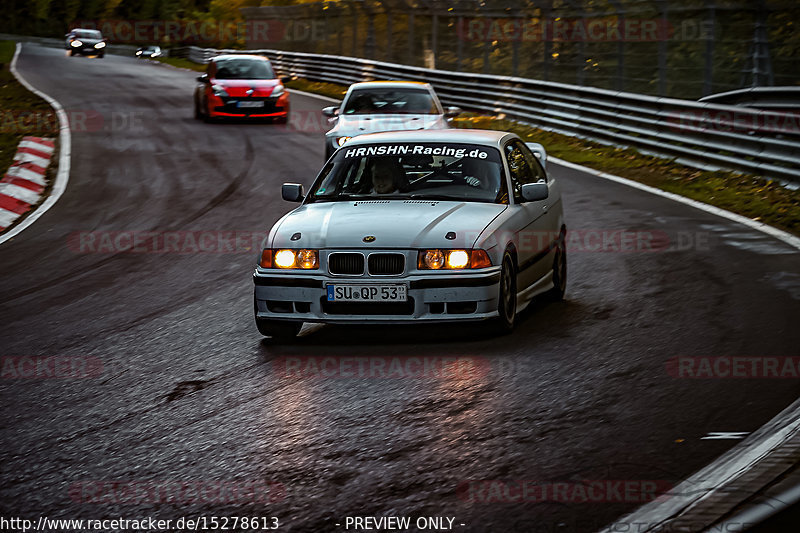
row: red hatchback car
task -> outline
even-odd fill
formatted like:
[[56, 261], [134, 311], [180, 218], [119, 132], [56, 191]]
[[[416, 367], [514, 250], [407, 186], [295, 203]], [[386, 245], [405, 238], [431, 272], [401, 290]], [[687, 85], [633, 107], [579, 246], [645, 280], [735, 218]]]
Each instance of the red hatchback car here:
[[218, 118], [270, 118], [279, 123], [286, 123], [289, 115], [289, 93], [282, 84], [290, 78], [278, 78], [275, 73], [269, 60], [263, 56], [231, 54], [217, 56], [210, 61], [205, 74], [197, 78], [199, 83], [194, 90], [195, 118], [207, 121]]

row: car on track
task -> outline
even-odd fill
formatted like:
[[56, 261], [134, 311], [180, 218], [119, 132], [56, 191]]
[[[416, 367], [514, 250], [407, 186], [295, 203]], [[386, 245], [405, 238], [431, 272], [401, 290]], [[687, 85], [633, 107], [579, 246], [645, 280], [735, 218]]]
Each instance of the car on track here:
[[567, 262], [565, 244], [566, 233], [559, 181], [546, 173], [546, 152], [540, 144], [524, 143], [516, 134], [497, 131], [454, 129], [388, 132], [363, 135], [351, 139], [328, 160], [306, 194], [301, 183], [283, 183], [282, 198], [288, 201], [298, 201], [302, 204], [279, 220], [266, 237], [254, 275], [255, 322], [262, 335], [289, 339], [298, 333], [303, 322], [367, 324], [384, 323], [490, 321], [494, 329], [505, 333], [513, 328], [517, 315], [537, 294], [547, 293], [555, 299], [563, 298], [566, 285]]
[[215, 57], [208, 64], [206, 73], [197, 78], [198, 82], [194, 92], [195, 118], [208, 121], [221, 118], [254, 118], [271, 119], [275, 122], [284, 123], [288, 121], [290, 106], [289, 94], [284, 85], [290, 78], [280, 78], [276, 75], [271, 63], [266, 57], [256, 55], [236, 54], [227, 54]]
[[104, 57], [108, 39], [104, 39], [100, 31], [92, 29], [72, 29], [66, 36], [65, 48], [70, 51], [70, 55], [95, 55], [100, 58]]
[[135, 57], [142, 59], [143, 58], [152, 58], [162, 56], [162, 50], [160, 46], [154, 45], [149, 45], [138, 48], [135, 53]]
[[446, 129], [450, 127], [448, 120], [460, 114], [461, 110], [456, 107], [443, 108], [432, 86], [426, 83], [403, 81], [374, 81], [351, 84], [340, 106], [330, 106], [323, 109], [323, 115], [335, 120], [335, 126], [325, 134], [325, 156], [326, 160], [340, 147], [351, 138], [361, 134], [387, 131], [437, 129]]

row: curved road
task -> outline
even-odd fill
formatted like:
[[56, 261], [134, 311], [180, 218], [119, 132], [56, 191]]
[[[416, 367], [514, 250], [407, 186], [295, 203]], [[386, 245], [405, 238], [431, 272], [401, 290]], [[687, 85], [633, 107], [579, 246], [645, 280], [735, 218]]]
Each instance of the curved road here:
[[[170, 519], [197, 516], [276, 516], [282, 531], [345, 531], [347, 516], [453, 517], [455, 531], [591, 531], [638, 507], [637, 497], [607, 493], [603, 501], [582, 502], [574, 487], [583, 481], [676, 484], [735, 444], [736, 440], [701, 439], [710, 432], [753, 432], [799, 396], [798, 379], [686, 379], [671, 376], [667, 361], [677, 356], [800, 356], [800, 253], [775, 239], [681, 204], [558, 166], [550, 170], [562, 180], [568, 225], [576, 237], [571, 250], [567, 301], [559, 304], [533, 303], [512, 335], [493, 339], [473, 327], [356, 327], [306, 326], [296, 344], [281, 346], [260, 337], [252, 321], [252, 274], [260, 235], [293, 206], [280, 200], [279, 185], [286, 180], [310, 184], [323, 160], [321, 100], [294, 94], [292, 128], [263, 124], [204, 124], [192, 118], [193, 73], [116, 55], [100, 60], [66, 57], [63, 50], [26, 43], [18, 69], [36, 87], [57, 99], [73, 117], [88, 117], [86, 127], [74, 132], [70, 185], [61, 200], [31, 227], [0, 248], [0, 335], [4, 367], [0, 384], [0, 515], [7, 517]], [[381, 359], [397, 356], [468, 357], [486, 364], [485, 372], [400, 378], [295, 377], [281, 372], [287, 356]], [[267, 499], [246, 495], [234, 501], [179, 495], [138, 498], [109, 490], [111, 481], [141, 488], [158, 484], [271, 482]], [[102, 237], [130, 231], [181, 234], [185, 253], [133, 253], [101, 247]], [[71, 358], [101, 364], [101, 370], [83, 378], [24, 378], [14, 373], [25, 356]], [[591, 251], [600, 235], [622, 230], [660, 236], [657, 251]], [[548, 484], [571, 483], [569, 492], [543, 500], [513, 501], [513, 493], [491, 492], [524, 480]], [[185, 243], [192, 230], [249, 236], [232, 249], [203, 252]], [[491, 484], [464, 484], [470, 480], [497, 480]]]

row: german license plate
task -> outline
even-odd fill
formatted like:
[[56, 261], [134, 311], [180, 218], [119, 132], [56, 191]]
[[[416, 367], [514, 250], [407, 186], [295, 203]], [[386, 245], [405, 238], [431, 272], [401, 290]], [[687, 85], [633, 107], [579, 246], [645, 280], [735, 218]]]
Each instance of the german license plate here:
[[264, 107], [264, 102], [262, 101], [239, 101], [237, 105], [238, 108], [259, 108]]
[[327, 287], [327, 300], [333, 302], [359, 302], [363, 301], [370, 302], [403, 302], [407, 301], [407, 289], [405, 285], [392, 284], [390, 285], [379, 285], [375, 284], [367, 285], [355, 285], [329, 284]]

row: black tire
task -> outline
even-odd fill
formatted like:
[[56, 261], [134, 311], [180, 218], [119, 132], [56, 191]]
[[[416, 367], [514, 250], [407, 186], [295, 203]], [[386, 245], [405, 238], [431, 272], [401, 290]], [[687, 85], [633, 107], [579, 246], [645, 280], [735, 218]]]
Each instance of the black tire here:
[[98, 58], [102, 58], [100, 59], [104, 58], [104, 53], [102, 53], [98, 55]]
[[565, 235], [563, 230], [556, 246], [556, 252], [553, 263], [552, 270], [553, 282], [554, 286], [547, 294], [550, 299], [554, 301], [562, 301], [564, 298], [567, 280], [567, 257], [565, 239]]
[[325, 161], [329, 160], [331, 156], [333, 153], [333, 149], [329, 146], [327, 142], [326, 141], [325, 154]]
[[199, 105], [198, 104], [196, 99], [194, 102], [194, 118], [197, 120], [201, 120], [203, 117], [200, 111]]
[[74, 57], [76, 54], [74, 49], [70, 49], [70, 56]]
[[501, 273], [499, 294], [498, 299], [498, 316], [494, 321], [492, 328], [494, 333], [499, 335], [510, 333], [514, 328], [517, 316], [516, 289], [517, 280], [516, 279], [517, 274], [513, 258], [510, 252], [506, 251], [503, 258]]
[[283, 125], [287, 125], [289, 120], [288, 115], [287, 113], [287, 116], [283, 117], [278, 117], [273, 119], [273, 123], [276, 124]]
[[282, 340], [284, 341], [294, 339], [299, 332], [302, 326], [302, 322], [287, 322], [256, 318], [256, 325], [260, 333], [265, 336], [270, 337], [276, 340]]

